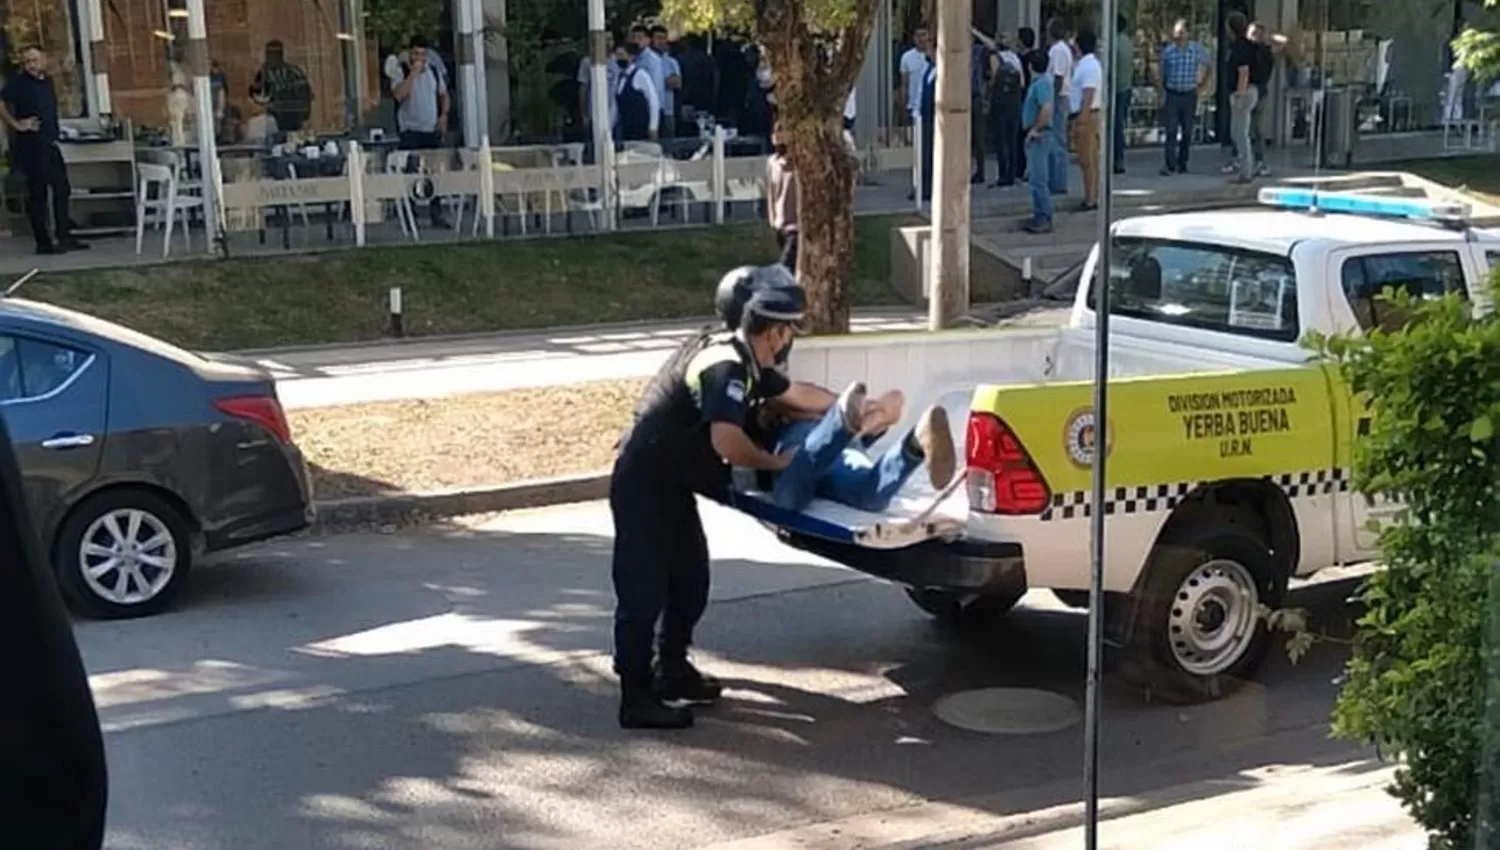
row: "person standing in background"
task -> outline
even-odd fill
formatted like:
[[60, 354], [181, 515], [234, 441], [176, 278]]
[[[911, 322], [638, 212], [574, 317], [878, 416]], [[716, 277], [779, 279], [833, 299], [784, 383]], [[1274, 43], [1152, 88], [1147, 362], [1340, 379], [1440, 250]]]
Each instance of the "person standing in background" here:
[[1047, 28], [1049, 42], [1046, 73], [1052, 80], [1055, 101], [1051, 127], [1057, 139], [1057, 146], [1050, 151], [1054, 159], [1049, 168], [1051, 191], [1055, 194], [1066, 194], [1068, 190], [1069, 150], [1069, 120], [1074, 59], [1073, 50], [1068, 38], [1068, 26], [1062, 18], [1052, 18]]
[[1271, 172], [1266, 162], [1263, 128], [1263, 114], [1269, 109], [1270, 83], [1275, 71], [1276, 54], [1286, 43], [1286, 38], [1271, 35], [1265, 26], [1252, 20], [1248, 30], [1249, 39], [1256, 51], [1257, 62], [1252, 68], [1251, 78], [1258, 91], [1257, 103], [1251, 118], [1252, 149], [1256, 164], [1256, 177], [1271, 177]]
[[1047, 234], [1052, 232], [1053, 211], [1050, 170], [1056, 160], [1051, 149], [1058, 143], [1053, 126], [1057, 102], [1053, 89], [1053, 75], [1048, 73], [1048, 59], [1046, 54], [1035, 50], [1031, 55], [1033, 78], [1027, 92], [1022, 111], [1022, 119], [1027, 135], [1028, 182], [1031, 196], [1032, 218], [1023, 225], [1023, 231], [1034, 234]]
[[1190, 40], [1188, 23], [1184, 18], [1174, 22], [1171, 41], [1161, 49], [1155, 82], [1161, 96], [1165, 162], [1160, 172], [1162, 176], [1186, 173], [1192, 144], [1198, 99], [1207, 81], [1209, 62], [1207, 51], [1198, 43]]
[[798, 245], [798, 190], [797, 175], [787, 151], [787, 146], [782, 130], [778, 127], [773, 131], [772, 146], [773, 151], [767, 162], [766, 180], [768, 221], [775, 233], [780, 251], [780, 263], [795, 276], [796, 272]]
[[[617, 135], [618, 118], [617, 99], [614, 94], [617, 90], [621, 71], [619, 64], [613, 59], [618, 45], [615, 36], [610, 34], [605, 64], [607, 110], [610, 131], [612, 138]], [[586, 54], [581, 58], [576, 78], [579, 85], [579, 108], [582, 126], [588, 128], [592, 127], [592, 58]], [[585, 142], [586, 147], [592, 155], [593, 135], [591, 132]]]
[[[1018, 53], [1023, 69], [1023, 100], [1025, 92], [1029, 92], [1033, 77], [1033, 68], [1032, 54], [1037, 51], [1037, 32], [1029, 27], [1021, 27], [1018, 31], [1018, 40], [1020, 47]], [[1016, 142], [1017, 160], [1019, 165], [1018, 174], [1023, 180], [1028, 170], [1026, 156], [1029, 128], [1023, 123], [1018, 133]]]
[[[640, 49], [638, 54], [633, 54], [632, 60], [646, 76], [655, 88], [655, 102], [659, 110], [664, 108], [666, 93], [666, 76], [665, 67], [660, 55], [653, 49], [653, 38], [649, 29], [641, 24], [632, 28], [632, 40]], [[652, 123], [660, 129], [663, 118], [659, 114]]]
[[314, 94], [306, 75], [300, 67], [286, 61], [284, 44], [279, 39], [266, 42], [264, 53], [264, 64], [257, 73], [251, 86], [262, 91], [269, 100], [270, 110], [282, 132], [298, 134], [309, 117]]
[[992, 187], [1007, 187], [1014, 184], [1022, 169], [1022, 158], [1014, 140], [1022, 137], [1021, 106], [1026, 92], [1025, 77], [1021, 58], [1013, 51], [1003, 34], [997, 34], [996, 49], [990, 58], [990, 73], [988, 83], [990, 133], [997, 160], [997, 175]]
[[987, 125], [986, 116], [988, 101], [985, 93], [991, 50], [981, 39], [977, 31], [972, 35], [971, 54], [971, 157], [972, 165], [971, 184], [981, 185], [985, 182], [986, 162], [985, 138]]
[[[400, 149], [408, 151], [434, 150], [442, 148], [449, 124], [451, 102], [447, 81], [427, 60], [427, 40], [421, 36], [413, 36], [408, 49], [409, 64], [399, 66], [393, 79], [392, 95], [398, 101], [397, 118]], [[443, 213], [443, 199], [435, 194], [430, 203], [431, 220], [435, 228], [448, 226]], [[408, 172], [417, 171], [421, 163], [417, 157], [408, 157]]]
[[919, 25], [913, 32], [913, 46], [903, 53], [900, 60], [900, 72], [901, 82], [906, 95], [906, 111], [915, 120], [920, 116], [923, 81], [929, 62], [931, 48], [930, 33], [926, 26]]
[[935, 147], [935, 124], [936, 112], [935, 103], [937, 67], [930, 54], [921, 77], [922, 81], [919, 114], [921, 121], [922, 156], [921, 160], [922, 192], [921, 200], [930, 201], [933, 190], [934, 161]]
[[1113, 86], [1114, 91], [1113, 110], [1111, 122], [1114, 143], [1113, 168], [1115, 174], [1125, 174], [1125, 153], [1127, 145], [1126, 131], [1133, 99], [1134, 53], [1134, 43], [1126, 15], [1120, 14], [1117, 19], [1116, 40], [1114, 47]]
[[1070, 109], [1073, 114], [1072, 133], [1082, 175], [1084, 199], [1078, 210], [1089, 211], [1098, 209], [1100, 168], [1100, 116], [1103, 75], [1102, 66], [1096, 55], [1098, 38], [1090, 29], [1079, 30], [1076, 41], [1081, 55], [1073, 75], [1070, 98]]
[[1236, 11], [1227, 16], [1226, 26], [1231, 42], [1227, 69], [1230, 89], [1231, 125], [1231, 137], [1239, 157], [1239, 173], [1235, 183], [1245, 184], [1254, 180], [1256, 159], [1252, 144], [1252, 120], [1258, 101], [1258, 91], [1252, 79], [1252, 70], [1258, 62], [1258, 51], [1248, 37], [1248, 20], [1242, 12]]
[[[57, 98], [52, 77], [45, 72], [45, 59], [39, 47], [27, 46], [20, 52], [21, 72], [10, 78], [0, 90], [0, 121], [15, 133], [11, 159], [26, 178], [28, 215], [38, 255], [56, 254], [90, 247], [72, 236], [69, 209], [71, 190], [67, 168], [58, 145], [60, 134]], [[49, 200], [55, 234], [49, 234], [48, 225]]]
[[671, 55], [667, 29], [659, 25], [651, 28], [652, 48], [659, 59], [663, 70], [662, 104], [663, 116], [661, 124], [661, 137], [666, 138], [675, 137], [678, 109], [678, 95], [682, 87], [682, 71], [680, 63]]
[[641, 57], [651, 51], [635, 40], [624, 45], [624, 56], [616, 59], [621, 71], [615, 92], [620, 138], [625, 141], [654, 140], [658, 138], [661, 110], [655, 87], [648, 74], [642, 66]]

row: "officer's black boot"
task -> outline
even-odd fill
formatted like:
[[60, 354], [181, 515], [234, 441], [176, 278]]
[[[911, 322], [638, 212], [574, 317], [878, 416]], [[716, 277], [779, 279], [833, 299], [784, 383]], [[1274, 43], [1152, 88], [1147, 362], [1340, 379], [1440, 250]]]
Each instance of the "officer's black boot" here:
[[653, 689], [650, 683], [634, 682], [622, 682], [622, 696], [618, 716], [621, 729], [685, 729], [693, 726], [693, 717], [691, 709], [666, 705]]
[[655, 676], [655, 693], [661, 700], [668, 702], [684, 702], [696, 705], [708, 705], [716, 702], [722, 697], [723, 685], [719, 680], [704, 674], [687, 660], [673, 662], [664, 662], [658, 666]]

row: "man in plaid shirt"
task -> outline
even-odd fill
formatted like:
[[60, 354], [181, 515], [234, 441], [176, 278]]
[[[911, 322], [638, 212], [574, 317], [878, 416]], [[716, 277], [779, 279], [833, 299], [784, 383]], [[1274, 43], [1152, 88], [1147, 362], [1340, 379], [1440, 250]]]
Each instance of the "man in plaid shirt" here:
[[1156, 74], [1157, 89], [1161, 93], [1165, 164], [1161, 171], [1163, 176], [1186, 172], [1190, 152], [1199, 96], [1206, 85], [1210, 63], [1208, 52], [1197, 42], [1189, 40], [1188, 24], [1184, 19], [1174, 23], [1171, 41], [1162, 48]]

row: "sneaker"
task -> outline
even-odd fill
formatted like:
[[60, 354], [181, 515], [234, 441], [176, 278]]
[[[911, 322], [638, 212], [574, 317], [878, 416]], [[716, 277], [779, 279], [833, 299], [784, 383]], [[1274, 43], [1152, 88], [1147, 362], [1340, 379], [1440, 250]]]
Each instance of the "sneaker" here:
[[867, 389], [865, 384], [861, 382], [854, 382], [838, 398], [836, 405], [843, 415], [845, 426], [852, 432], [857, 433], [861, 432], [863, 416], [867, 394]]
[[1240, 166], [1238, 162], [1233, 160], [1226, 163], [1220, 170], [1221, 174], [1228, 175], [1234, 174], [1240, 170]]
[[674, 730], [690, 728], [695, 723], [691, 710], [685, 707], [667, 705], [652, 688], [641, 685], [622, 683], [622, 694], [618, 714], [618, 721], [621, 729], [651, 729]]
[[1159, 175], [1164, 177], [1168, 177], [1172, 176], [1176, 173], [1174, 169], [1164, 166], [1159, 171]]
[[38, 245], [35, 252], [38, 255], [58, 255], [65, 252], [55, 244], [47, 243], [49, 244]]
[[1272, 177], [1272, 170], [1263, 162], [1257, 165], [1255, 173], [1256, 177], [1268, 178]]
[[714, 677], [704, 674], [688, 661], [681, 664], [658, 668], [653, 681], [653, 687], [656, 697], [663, 702], [681, 702], [693, 705], [707, 705], [717, 702], [722, 696], [723, 684]]
[[932, 406], [924, 412], [913, 433], [913, 438], [925, 460], [932, 486], [940, 491], [952, 481], [956, 470], [956, 451], [946, 410], [940, 406]]
[[90, 250], [90, 245], [74, 238], [66, 238], [59, 241], [58, 246], [61, 250], [69, 252], [74, 251]]
[[1022, 225], [1022, 231], [1036, 235], [1049, 234], [1054, 230], [1050, 221], [1044, 221], [1030, 220]]

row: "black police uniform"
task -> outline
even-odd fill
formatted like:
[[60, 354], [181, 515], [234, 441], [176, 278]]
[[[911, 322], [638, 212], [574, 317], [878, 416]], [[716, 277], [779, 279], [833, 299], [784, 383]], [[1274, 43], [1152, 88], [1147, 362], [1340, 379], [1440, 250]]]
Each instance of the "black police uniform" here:
[[[26, 179], [28, 216], [39, 253], [50, 253], [58, 247], [69, 248], [84, 247], [70, 235], [69, 201], [71, 192], [66, 166], [58, 146], [60, 136], [57, 99], [52, 79], [23, 71], [8, 79], [0, 95], [14, 119], [36, 118], [39, 124], [37, 130], [14, 133], [13, 160]], [[48, 232], [49, 195], [56, 236], [56, 244]]]
[[759, 369], [747, 343], [733, 335], [705, 331], [679, 348], [649, 384], [622, 441], [611, 479], [610, 502], [615, 528], [612, 576], [617, 598], [614, 665], [629, 703], [633, 691], [640, 695], [651, 691], [654, 674], [688, 670], [687, 654], [695, 627], [707, 605], [709, 590], [708, 550], [694, 494], [725, 500], [730, 489], [731, 469], [712, 447], [709, 427], [717, 421], [747, 427], [750, 408], [759, 400], [782, 395], [791, 385], [779, 371]]

